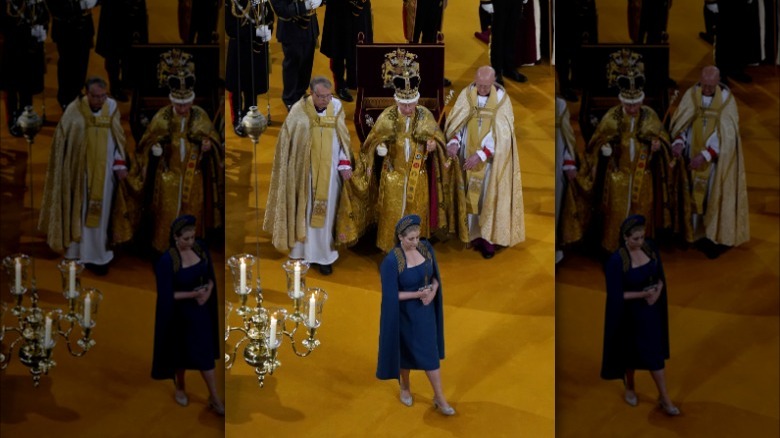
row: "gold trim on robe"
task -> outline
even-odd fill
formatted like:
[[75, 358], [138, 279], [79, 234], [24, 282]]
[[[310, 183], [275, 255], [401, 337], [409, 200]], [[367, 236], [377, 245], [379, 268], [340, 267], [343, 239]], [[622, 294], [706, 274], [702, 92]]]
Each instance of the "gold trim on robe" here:
[[[459, 163], [455, 162], [448, 167], [443, 134], [431, 112], [419, 104], [409, 123], [409, 134], [406, 133], [406, 118], [399, 113], [397, 106], [393, 105], [381, 113], [361, 148], [360, 158], [353, 181], [366, 191], [361, 193], [360, 203], [365, 206], [366, 215], [359, 224], [360, 234], [372, 223], [377, 223], [377, 247], [387, 252], [394, 246], [396, 222], [404, 215], [417, 213], [421, 218], [421, 237], [429, 237], [432, 233], [457, 234], [463, 242], [467, 241], [467, 232], [463, 235], [465, 224], [465, 199], [463, 193], [463, 179]], [[407, 196], [409, 181], [414, 178], [418, 178], [411, 199]], [[426, 153], [426, 144], [428, 139], [434, 139], [437, 145], [435, 151]], [[379, 157], [375, 151], [380, 144], [384, 144], [388, 150], [386, 157]], [[427, 154], [427, 159], [418, 168], [414, 168], [415, 156], [419, 153], [421, 157]], [[405, 138], [409, 138], [411, 150], [408, 162], [405, 153]]]
[[[515, 121], [511, 102], [505, 90], [502, 99], [496, 103], [496, 110], [493, 121], [492, 132], [495, 145], [495, 151], [492, 158], [492, 165], [482, 206], [479, 216], [480, 232], [482, 237], [495, 244], [509, 247], [525, 241], [524, 204], [518, 146], [514, 128]], [[461, 91], [448, 117], [445, 138], [450, 139], [468, 123], [472, 118], [477, 116], [477, 103], [470, 98], [471, 85]], [[464, 229], [460, 233], [462, 241], [468, 241], [468, 225], [465, 219], [459, 222]], [[465, 187], [461, 183], [459, 193], [465, 198]]]
[[[307, 230], [306, 210], [311, 192], [310, 184], [312, 129], [308, 112], [314, 110], [310, 96], [304, 96], [301, 100], [292, 106], [279, 133], [271, 174], [270, 185], [262, 229], [272, 234], [272, 244], [278, 251], [289, 252], [299, 242], [305, 242]], [[357, 190], [354, 179], [343, 182], [338, 200], [334, 234], [334, 245], [353, 245], [360, 235], [355, 221], [360, 220], [361, 210], [354, 206], [353, 200], [360, 199], [351, 192]], [[335, 133], [343, 151], [354, 165], [354, 160], [350, 145], [349, 131], [345, 123], [344, 106], [335, 114]]]
[[[609, 109], [597, 127], [586, 148], [576, 182], [590, 199], [601, 199], [601, 204], [593, 206], [602, 223], [601, 229], [597, 230], [602, 247], [610, 252], [617, 250], [621, 223], [628, 215], [641, 214], [647, 218], [646, 231], [649, 237], [653, 236], [654, 228], [666, 228], [670, 226], [674, 211], [672, 207], [675, 203], [669, 188], [670, 159], [669, 138], [656, 113], [650, 107], [642, 106], [638, 115], [634, 119], [634, 127], [631, 131], [632, 117], [627, 116], [620, 105]], [[659, 151], [650, 153], [653, 138], [658, 138], [662, 143]], [[613, 150], [610, 157], [602, 156], [601, 147], [608, 143]], [[649, 155], [643, 169], [638, 169], [644, 149]], [[635, 143], [634, 156], [629, 152], [632, 138]], [[592, 193], [596, 185], [603, 187], [601, 193]], [[632, 195], [635, 184], [641, 184], [638, 193]], [[590, 224], [579, 224], [584, 230]], [[565, 221], [573, 218], [565, 216], [560, 219]], [[604, 162], [605, 166], [599, 167], [599, 160]], [[597, 174], [597, 168], [603, 170]]]
[[[731, 246], [736, 246], [748, 241], [750, 237], [747, 189], [741, 139], [739, 129], [739, 115], [733, 93], [728, 93], [727, 97], [721, 104], [720, 117], [715, 120], [720, 149], [704, 216], [705, 236], [716, 243]], [[701, 99], [697, 99], [697, 85], [687, 90], [672, 118], [670, 128], [672, 139], [691, 126], [695, 117], [700, 116]], [[683, 204], [688, 207], [680, 225], [688, 242], [693, 240], [690, 200]], [[684, 178], [687, 173], [684, 165], [677, 165], [678, 170]], [[688, 190], [683, 190], [685, 195], [690, 196]], [[685, 178], [686, 184], [691, 183]]]
[[[181, 128], [182, 119], [174, 110], [171, 104], [159, 110], [152, 119], [137, 148], [137, 158], [139, 170], [131, 175], [131, 181], [142, 199], [145, 192], [153, 187], [151, 205], [141, 207], [146, 209], [152, 221], [152, 246], [160, 252], [168, 249], [170, 224], [181, 214], [190, 214], [198, 218], [197, 235], [203, 236], [206, 229], [220, 226], [222, 222], [224, 183], [224, 169], [220, 138], [206, 112], [198, 106], [192, 106], [189, 115], [184, 121], [184, 133]], [[147, 168], [152, 160], [151, 148], [158, 143], [163, 149], [163, 155], [156, 159], [153, 181], [146, 181]], [[201, 152], [201, 144], [207, 137], [213, 144], [208, 152]], [[184, 143], [184, 156], [180, 146]], [[200, 166], [204, 161], [207, 166]]]
[[[54, 132], [45, 180], [38, 228], [47, 233], [47, 243], [53, 251], [63, 253], [71, 242], [80, 242], [82, 233], [82, 212], [85, 190], [87, 155], [87, 123], [79, 107], [86, 102], [86, 97], [81, 97], [68, 105]], [[115, 188], [108, 233], [108, 240], [112, 246], [129, 241], [133, 237], [134, 225], [131, 216], [132, 211], [128, 206], [129, 195], [127, 186], [123, 180], [118, 180]], [[118, 108], [110, 116], [110, 130], [117, 150], [124, 159], [129, 170], [135, 169], [131, 160], [125, 151], [126, 140]], [[113, 156], [106, 158], [113, 160]]]

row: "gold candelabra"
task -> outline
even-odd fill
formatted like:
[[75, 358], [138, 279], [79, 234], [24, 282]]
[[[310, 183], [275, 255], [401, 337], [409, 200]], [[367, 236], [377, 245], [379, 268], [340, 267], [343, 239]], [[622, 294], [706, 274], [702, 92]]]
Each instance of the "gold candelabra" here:
[[[57, 265], [62, 277], [62, 286], [63, 294], [68, 303], [67, 314], [60, 309], [44, 309], [40, 308], [35, 270], [35, 260], [26, 254], [19, 253], [4, 258], [3, 263], [10, 288], [15, 304], [9, 311], [17, 320], [15, 325], [6, 326], [7, 303], [0, 303], [0, 369], [6, 369], [17, 345], [21, 344], [18, 353], [20, 362], [31, 369], [34, 387], [39, 386], [41, 374], [45, 374], [57, 364], [51, 357], [58, 337], [63, 338], [71, 355], [78, 357], [83, 356], [96, 343], [90, 336], [95, 324], [95, 319], [99, 304], [102, 300], [102, 293], [95, 288], [82, 289], [80, 278], [85, 266], [77, 259], [64, 259]], [[29, 105], [16, 121], [28, 144], [30, 207], [34, 206], [32, 155], [33, 140], [42, 127], [42, 120]], [[7, 352], [4, 352], [2, 342], [7, 333], [16, 333], [17, 337], [10, 345]], [[80, 348], [74, 349], [71, 337], [77, 325], [81, 327], [81, 337], [74, 342]], [[29, 307], [24, 305], [24, 296], [29, 290], [31, 303]]]
[[[67, 313], [58, 308], [45, 309], [39, 306], [39, 299], [33, 267], [33, 259], [26, 254], [15, 254], [4, 259], [3, 263], [9, 283], [9, 288], [16, 304], [9, 311], [17, 320], [15, 325], [6, 326], [6, 316], [9, 307], [4, 303], [0, 307], [0, 342], [9, 333], [17, 333], [17, 338], [10, 344], [7, 353], [0, 349], [0, 370], [7, 368], [16, 346], [20, 344], [18, 355], [21, 363], [29, 368], [35, 387], [39, 386], [41, 374], [45, 374], [57, 364], [51, 357], [59, 336], [65, 341], [71, 356], [82, 357], [95, 343], [91, 335], [99, 305], [102, 300], [102, 294], [98, 289], [81, 287], [81, 276], [84, 266], [79, 260], [64, 259], [57, 265], [62, 276], [63, 294], [68, 304]], [[74, 348], [71, 338], [77, 325], [81, 327], [81, 336], [74, 342], [79, 348]], [[24, 305], [24, 297], [29, 290], [31, 303], [28, 307]]]
[[[308, 263], [300, 260], [290, 260], [282, 265], [287, 274], [287, 293], [293, 304], [292, 313], [281, 307], [264, 307], [262, 291], [259, 278], [253, 279], [253, 270], [257, 259], [249, 253], [231, 256], [227, 263], [233, 276], [233, 290], [239, 295], [240, 305], [235, 311], [241, 318], [241, 325], [231, 327], [228, 319], [233, 307], [227, 302], [225, 337], [226, 343], [232, 332], [240, 332], [243, 336], [235, 345], [232, 352], [225, 355], [227, 369], [232, 368], [239, 350], [244, 343], [243, 356], [246, 363], [255, 369], [259, 386], [263, 387], [266, 375], [271, 375], [281, 364], [277, 357], [277, 353], [285, 338], [289, 340], [293, 351], [298, 357], [306, 357], [321, 343], [316, 337], [316, 330], [321, 325], [323, 304], [327, 299], [327, 293], [319, 288], [306, 288], [305, 277], [309, 267]], [[296, 340], [296, 336], [302, 324], [306, 330], [304, 339]], [[249, 295], [254, 295], [256, 304], [253, 308], [247, 305]]]

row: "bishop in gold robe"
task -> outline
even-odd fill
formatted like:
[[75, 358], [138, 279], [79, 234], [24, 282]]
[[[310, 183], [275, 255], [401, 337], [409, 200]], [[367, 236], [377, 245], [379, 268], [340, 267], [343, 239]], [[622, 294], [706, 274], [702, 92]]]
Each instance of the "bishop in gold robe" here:
[[739, 128], [739, 116], [735, 99], [729, 88], [720, 83], [720, 73], [716, 66], [707, 66], [702, 71], [700, 82], [687, 90], [672, 118], [671, 127], [673, 155], [683, 162], [680, 167], [687, 173], [687, 185], [684, 189], [690, 200], [685, 204], [687, 228], [686, 239], [691, 242], [704, 238], [715, 244], [727, 246], [736, 246], [748, 241], [750, 237], [748, 203], [743, 154]]
[[303, 259], [310, 263], [318, 264], [320, 272], [328, 276], [332, 271], [332, 265], [338, 258], [337, 246], [356, 243], [358, 235], [355, 225], [350, 192], [352, 185], [346, 183], [352, 176], [353, 155], [350, 146], [350, 138], [342, 102], [332, 96], [332, 83], [327, 79], [318, 75], [311, 80], [310, 93], [293, 105], [279, 133], [271, 175], [271, 182], [263, 225], [263, 229], [272, 234], [272, 243], [277, 250], [288, 253], [291, 258]]
[[491, 66], [483, 66], [477, 70], [474, 82], [461, 91], [449, 116], [445, 132], [446, 138], [450, 139], [447, 145], [448, 155], [463, 160], [464, 184], [464, 195], [466, 199], [468, 238], [472, 246], [478, 248], [486, 259], [494, 256], [496, 244], [508, 248], [525, 240], [525, 230], [522, 187], [518, 147], [514, 127], [512, 104], [504, 88], [495, 82], [496, 74]]
[[68, 105], [54, 133], [46, 175], [38, 228], [47, 233], [47, 242], [52, 250], [62, 253], [68, 258], [77, 258], [104, 274], [108, 264], [113, 258], [112, 246], [128, 241], [132, 237], [133, 229], [131, 218], [127, 208], [128, 192], [124, 180], [131, 166], [125, 150], [126, 141], [116, 101], [108, 97], [106, 92], [107, 84], [103, 79], [94, 77], [87, 80], [85, 96], [76, 99]]

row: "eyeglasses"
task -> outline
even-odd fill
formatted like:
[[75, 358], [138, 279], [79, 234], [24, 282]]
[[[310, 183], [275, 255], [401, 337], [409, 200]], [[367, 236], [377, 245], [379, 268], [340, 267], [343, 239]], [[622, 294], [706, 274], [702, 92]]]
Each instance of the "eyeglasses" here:
[[313, 96], [317, 97], [317, 98], [329, 101], [332, 100], [333, 96], [332, 94], [321, 95], [313, 91], [312, 92]]

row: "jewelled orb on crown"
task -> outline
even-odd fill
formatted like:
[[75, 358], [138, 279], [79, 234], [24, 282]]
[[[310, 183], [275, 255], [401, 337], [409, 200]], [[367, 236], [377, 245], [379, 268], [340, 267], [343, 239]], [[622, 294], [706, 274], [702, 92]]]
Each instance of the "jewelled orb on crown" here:
[[395, 98], [401, 102], [407, 101], [409, 102], [417, 100], [420, 96], [419, 92], [419, 88], [421, 80], [420, 73], [419, 64], [416, 60], [418, 56], [399, 47], [395, 51], [385, 54], [385, 61], [382, 67], [382, 75], [385, 88], [395, 88]]
[[194, 89], [196, 77], [195, 76], [195, 67], [193, 59], [193, 55], [183, 52], [179, 49], [173, 49], [161, 54], [157, 72], [159, 87], [167, 86], [170, 90], [170, 98], [172, 102], [182, 104], [191, 103], [195, 96]]
[[625, 48], [611, 54], [609, 60], [607, 67], [607, 79], [610, 87], [617, 87], [619, 90], [619, 97], [622, 102], [627, 103], [640, 103], [644, 97], [643, 89], [645, 84], [644, 65], [641, 54], [637, 53]]

